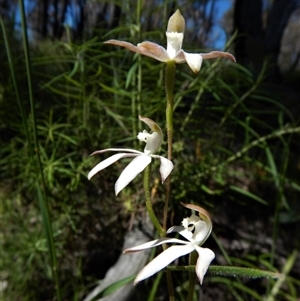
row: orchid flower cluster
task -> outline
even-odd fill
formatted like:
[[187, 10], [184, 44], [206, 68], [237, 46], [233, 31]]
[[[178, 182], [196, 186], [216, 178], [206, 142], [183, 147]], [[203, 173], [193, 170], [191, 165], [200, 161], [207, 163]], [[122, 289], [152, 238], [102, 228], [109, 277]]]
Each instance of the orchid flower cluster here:
[[[172, 151], [169, 151], [172, 147], [172, 119], [173, 109], [172, 105], [173, 97], [173, 85], [169, 82], [174, 82], [175, 74], [175, 64], [187, 63], [191, 70], [196, 73], [200, 70], [203, 60], [208, 59], [221, 57], [230, 59], [235, 62], [234, 56], [227, 52], [213, 51], [209, 53], [188, 53], [183, 50], [182, 46], [185, 28], [185, 20], [178, 9], [169, 19], [166, 35], [167, 39], [167, 49], [153, 42], [145, 41], [136, 46], [125, 41], [113, 40], [106, 41], [105, 43], [124, 47], [136, 53], [153, 58], [167, 65], [166, 79], [167, 107], [166, 120], [168, 137], [168, 158], [156, 154], [163, 140], [163, 134], [161, 128], [150, 118], [139, 116], [139, 119], [147, 125], [151, 130], [150, 134], [145, 130], [137, 135], [137, 139], [146, 143], [146, 145], [143, 152], [133, 149], [124, 149], [110, 148], [96, 151], [91, 155], [104, 153], [110, 151], [115, 152], [119, 152], [102, 161], [91, 170], [88, 175], [89, 180], [98, 173], [122, 158], [134, 158], [123, 170], [115, 184], [115, 194], [117, 195], [123, 189], [136, 177], [142, 172], [146, 170], [147, 166], [155, 159], [160, 159], [160, 174], [162, 183], [167, 182], [166, 189], [170, 189], [170, 175], [174, 167], [171, 158]], [[199, 213], [199, 216], [192, 213], [190, 217], [183, 219], [182, 225], [169, 228], [168, 230], [164, 229], [162, 237], [158, 239], [136, 246], [124, 250], [124, 253], [131, 253], [136, 252], [166, 244], [177, 244], [167, 248], [143, 268], [136, 277], [134, 284], [139, 282], [153, 275], [166, 267], [177, 258], [191, 253], [195, 251], [198, 253], [198, 259], [195, 265], [195, 271], [200, 283], [202, 284], [204, 276], [211, 262], [215, 257], [214, 253], [211, 249], [201, 247], [209, 236], [212, 230], [212, 222], [209, 213], [201, 207], [196, 205], [182, 203], [183, 206]], [[184, 239], [167, 237], [164, 235], [176, 232]], [[149, 202], [147, 207], [149, 215], [153, 213], [152, 208], [149, 212]], [[169, 203], [165, 203], [165, 210], [167, 211]]]

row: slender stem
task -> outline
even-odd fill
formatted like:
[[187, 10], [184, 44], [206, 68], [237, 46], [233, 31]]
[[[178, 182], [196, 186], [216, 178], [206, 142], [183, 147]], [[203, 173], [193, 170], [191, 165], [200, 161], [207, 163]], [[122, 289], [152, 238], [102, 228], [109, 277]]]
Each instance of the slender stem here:
[[[141, 56], [138, 56], [138, 73], [137, 77], [138, 83], [137, 82], [138, 86], [137, 105], [137, 112], [139, 116], [142, 115], [141, 104], [142, 86], [142, 61]], [[139, 119], [138, 126], [138, 130], [141, 131], [141, 122]]]
[[[131, 99], [131, 111], [132, 117], [131, 115], [132, 119], [132, 132], [134, 137], [138, 136], [137, 135], [136, 117], [137, 114], [136, 113], [136, 97], [133, 93]], [[137, 148], [137, 144], [138, 144], [137, 140], [134, 140], [134, 147]]]
[[32, 145], [28, 127], [26, 113], [24, 105], [21, 99], [17, 82], [15, 69], [11, 51], [5, 26], [4, 22], [1, 16], [0, 17], [0, 22], [2, 29], [3, 36], [6, 49], [7, 58], [8, 58], [9, 67], [11, 74], [11, 78], [13, 83], [16, 96], [16, 98], [19, 108], [21, 114], [23, 126], [28, 143], [29, 151], [30, 155], [34, 154], [33, 153]]
[[[30, 104], [31, 111], [33, 136], [34, 146], [34, 150], [38, 155], [38, 140], [36, 118], [36, 113], [32, 87], [31, 78], [31, 71], [29, 47], [27, 31], [27, 27], [26, 16], [25, 11], [24, 2], [25, 1], [21, 0], [19, 2], [20, 8], [22, 27], [24, 50], [26, 69], [27, 76], [28, 88]], [[39, 155], [37, 157], [39, 160]]]
[[[160, 236], [163, 237], [165, 236], [165, 232], [163, 228], [160, 224], [154, 212], [152, 205], [151, 199], [150, 182], [150, 165], [148, 165], [144, 171], [144, 190], [146, 201], [146, 207], [150, 218], [153, 224], [159, 233]], [[171, 272], [167, 270], [167, 280], [169, 296], [169, 300], [171, 301], [175, 301], [174, 296], [174, 291], [171, 276]], [[165, 249], [165, 246], [162, 247]]]
[[[166, 71], [165, 82], [167, 103], [166, 106], [166, 121], [167, 135], [168, 155], [168, 159], [171, 160], [172, 158], [172, 152], [173, 130], [173, 110], [174, 96], [173, 94], [175, 78], [175, 64], [172, 60], [166, 64]], [[166, 186], [165, 193], [165, 200], [163, 218], [163, 230], [165, 235], [167, 227], [168, 208], [169, 204], [170, 194], [171, 189], [170, 180], [170, 175], [166, 181], [165, 188]], [[169, 296], [169, 301], [174, 301], [175, 299], [174, 295], [174, 291], [171, 272], [167, 271], [166, 273]], [[162, 245], [164, 250], [167, 248], [166, 245]]]
[[[166, 76], [165, 80], [166, 92], [167, 101], [166, 110], [166, 121], [167, 133], [168, 155], [168, 159], [171, 160], [172, 158], [172, 152], [173, 130], [173, 108], [174, 96], [173, 94], [175, 78], [175, 64], [172, 60], [166, 64]], [[163, 220], [163, 228], [166, 232], [167, 224], [168, 207], [170, 196], [170, 192], [171, 188], [170, 183], [170, 175], [166, 181], [166, 189], [165, 200]]]
[[153, 224], [159, 233], [160, 236], [164, 236], [164, 232], [165, 233], [156, 216], [153, 209], [151, 200], [150, 181], [150, 165], [149, 165], [145, 168], [144, 173], [144, 190], [146, 201], [146, 205], [149, 216]]
[[[142, 85], [142, 57], [140, 54], [138, 57], [138, 66], [137, 85], [138, 90], [137, 99], [137, 105], [138, 115], [142, 115], [141, 112], [141, 105]], [[137, 20], [136, 24], [138, 25], [137, 34], [137, 38], [139, 42], [141, 39], [141, 12], [143, 4], [143, 0], [139, 0], [137, 1], [137, 5], [136, 14]], [[141, 130], [141, 122], [139, 119], [139, 124], [138, 129]]]
[[[196, 279], [196, 275], [195, 271], [189, 271], [189, 283], [188, 294], [187, 301], [192, 301], [193, 299], [194, 292], [195, 288]], [[193, 251], [190, 255], [189, 261], [189, 265], [195, 265], [196, 263], [197, 258], [198, 254], [196, 251]]]
[[175, 62], [171, 61], [167, 63], [166, 68], [166, 76], [165, 80], [166, 92], [167, 101], [166, 114], [166, 123], [168, 139], [168, 159], [171, 160], [172, 158], [172, 151], [173, 129], [173, 107], [174, 97], [173, 92], [174, 88], [175, 76]]
[[166, 272], [167, 282], [169, 297], [169, 301], [175, 301], [174, 290], [172, 278], [171, 271], [167, 270]]

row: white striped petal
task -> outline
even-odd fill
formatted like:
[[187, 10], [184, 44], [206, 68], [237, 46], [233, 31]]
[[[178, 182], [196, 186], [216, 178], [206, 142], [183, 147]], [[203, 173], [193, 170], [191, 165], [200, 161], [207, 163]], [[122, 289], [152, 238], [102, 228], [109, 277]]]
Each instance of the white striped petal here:
[[124, 188], [140, 173], [149, 165], [151, 161], [151, 157], [147, 155], [143, 154], [139, 155], [130, 162], [122, 172], [120, 176], [115, 184], [115, 193], [116, 195]]
[[133, 157], [138, 156], [135, 154], [125, 153], [122, 153], [118, 154], [111, 156], [98, 164], [88, 173], [88, 179], [90, 180], [95, 174], [109, 166], [117, 161], [122, 158], [129, 157]]
[[193, 245], [189, 244], [188, 245], [178, 246], [171, 246], [156, 257], [141, 270], [135, 279], [134, 284], [136, 284], [141, 281], [147, 278], [160, 271], [177, 258], [192, 252], [195, 248]]

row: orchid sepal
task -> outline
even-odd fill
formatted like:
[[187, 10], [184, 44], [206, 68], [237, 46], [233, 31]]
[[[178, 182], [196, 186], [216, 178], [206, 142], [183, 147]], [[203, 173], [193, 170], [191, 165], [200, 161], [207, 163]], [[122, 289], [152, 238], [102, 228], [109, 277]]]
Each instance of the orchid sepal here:
[[170, 174], [174, 167], [173, 163], [168, 159], [164, 157], [156, 155], [152, 155], [152, 157], [157, 158], [159, 158], [161, 162], [160, 169], [160, 173], [162, 181], [163, 184], [164, 182]]
[[152, 160], [151, 157], [143, 154], [142, 155], [136, 156], [126, 167], [122, 172], [119, 177], [115, 184], [115, 193], [117, 196], [119, 192], [124, 188], [140, 173], [150, 164]]
[[171, 246], [161, 253], [145, 266], [138, 274], [134, 281], [134, 285], [158, 272], [164, 268], [178, 257], [183, 256], [190, 253], [194, 250], [193, 246], [189, 245], [183, 245], [181, 246]]
[[197, 246], [196, 248], [196, 252], [197, 250], [199, 256], [196, 263], [195, 270], [196, 273], [200, 283], [201, 285], [203, 282], [204, 276], [206, 273], [209, 266], [211, 262], [215, 257], [215, 255], [213, 251], [207, 248], [202, 248]]
[[167, 243], [171, 243], [186, 244], [186, 242], [176, 238], [160, 238], [155, 240], [154, 240], [140, 245], [123, 250], [123, 254], [138, 252], [139, 251], [154, 247]]
[[88, 174], [87, 178], [90, 180], [93, 176], [102, 170], [106, 168], [114, 163], [119, 160], [126, 157], [131, 157], [136, 156], [135, 154], [127, 153], [121, 153], [111, 156], [103, 161], [102, 161], [95, 166]]

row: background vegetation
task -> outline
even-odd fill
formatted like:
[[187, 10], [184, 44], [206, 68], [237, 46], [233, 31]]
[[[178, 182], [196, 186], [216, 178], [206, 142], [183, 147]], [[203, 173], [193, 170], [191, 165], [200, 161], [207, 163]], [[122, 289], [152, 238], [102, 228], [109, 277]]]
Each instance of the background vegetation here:
[[[224, 40], [224, 47], [237, 55], [237, 65], [221, 60], [205, 62], [199, 74], [195, 75], [183, 64], [177, 67], [175, 106], [174, 169], [170, 224], [177, 223], [188, 214], [179, 207], [180, 202], [195, 202], [209, 209], [214, 218], [214, 233], [207, 243], [216, 253], [215, 263], [254, 267], [281, 272], [287, 276], [282, 280], [234, 279], [209, 274], [203, 287], [203, 300], [299, 300], [300, 274], [299, 248], [300, 214], [300, 117], [300, 81], [299, 1], [259, 1], [235, 0], [222, 17], [223, 1], [84, 1], [2, 1], [1, 5], [0, 92], [1, 185], [1, 257], [0, 290], [1, 300], [58, 300], [82, 300], [120, 254], [124, 235], [134, 217], [145, 212], [142, 187], [138, 180], [115, 199], [113, 185], [125, 162], [115, 164], [112, 169], [103, 171], [90, 183], [85, 175], [101, 158], [88, 156], [95, 150], [110, 147], [143, 147], [134, 139], [141, 126], [137, 121], [138, 113], [151, 118], [163, 127], [165, 102], [163, 84], [164, 66], [156, 61], [101, 43], [110, 38], [127, 40], [136, 43], [145, 40], [152, 40], [164, 45], [166, 23], [171, 13], [179, 7], [187, 22], [184, 49], [203, 52], [208, 48], [218, 47]], [[187, 277], [178, 273], [175, 284], [179, 300], [184, 300]], [[144, 286], [150, 289], [153, 279], [138, 286], [135, 299], [146, 300]], [[166, 299], [163, 282], [154, 300]], [[158, 213], [163, 204], [158, 193], [154, 208]], [[28, 34], [29, 48], [26, 42], [25, 28]]]

